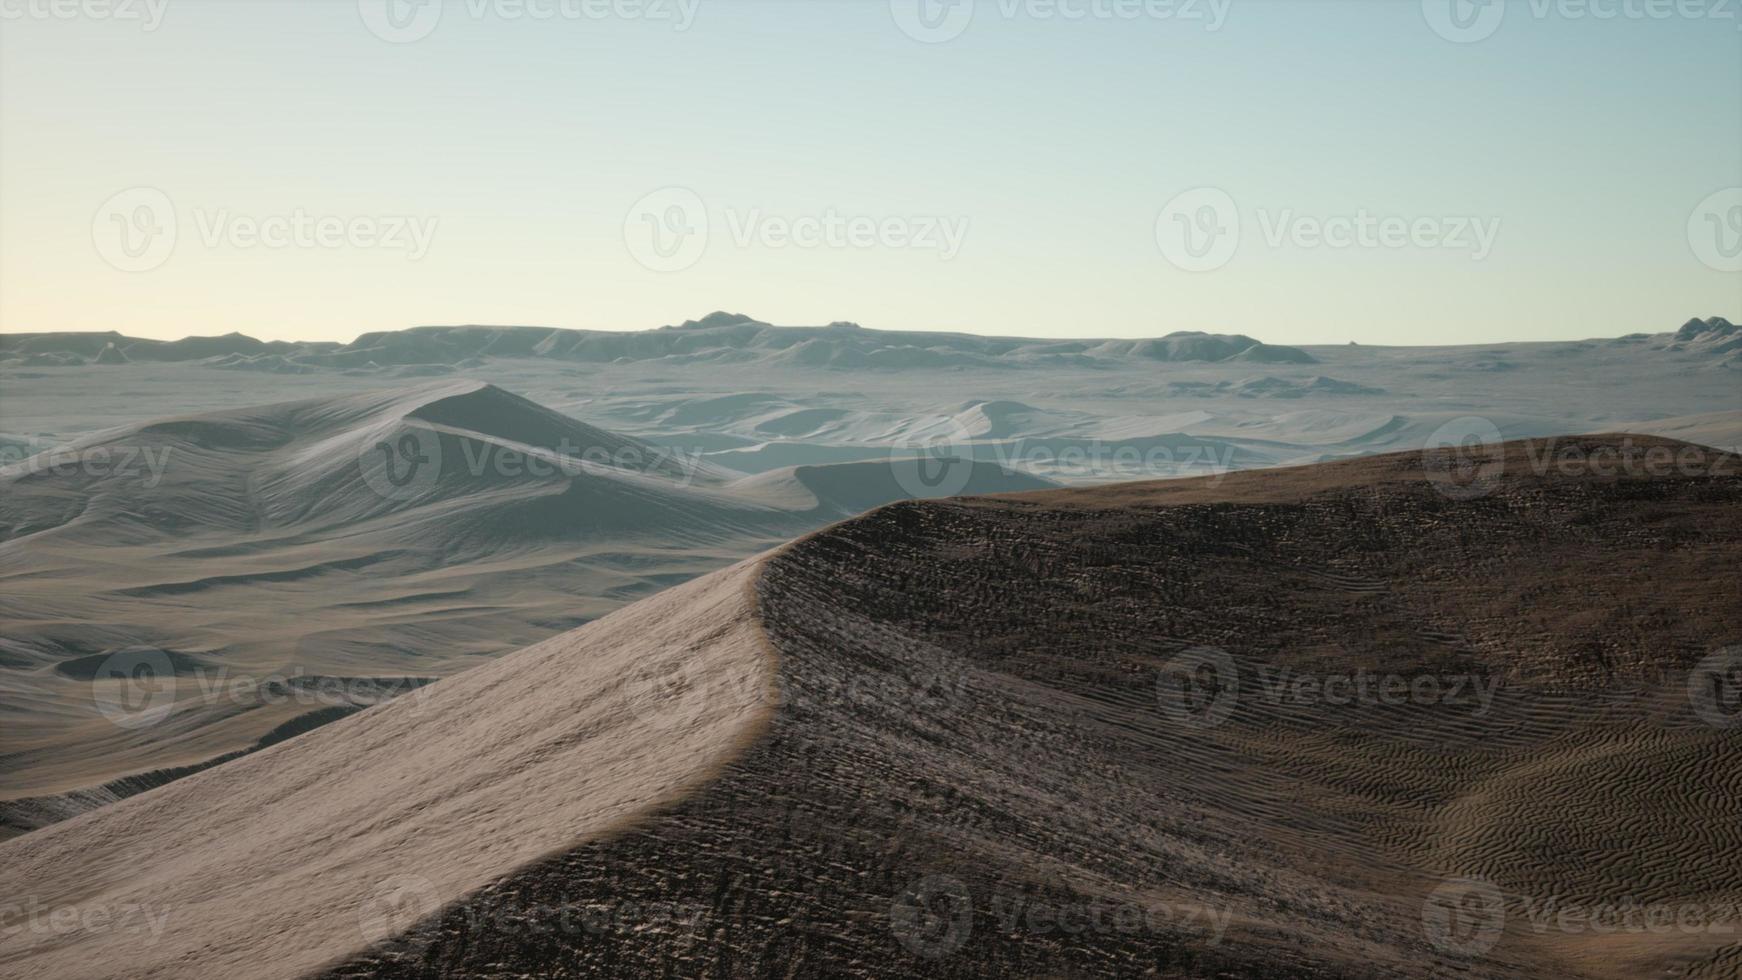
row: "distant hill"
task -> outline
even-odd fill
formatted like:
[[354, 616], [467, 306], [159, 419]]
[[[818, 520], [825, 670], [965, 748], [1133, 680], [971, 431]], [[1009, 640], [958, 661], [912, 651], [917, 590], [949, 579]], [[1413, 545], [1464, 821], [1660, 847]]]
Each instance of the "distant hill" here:
[[1250, 337], [1185, 331], [1146, 341], [1063, 341], [932, 332], [871, 330], [844, 321], [822, 326], [777, 327], [742, 314], [716, 312], [700, 319], [648, 331], [612, 332], [525, 326], [435, 326], [367, 333], [348, 344], [264, 342], [236, 333], [168, 342], [125, 337], [118, 333], [43, 333], [0, 336], [0, 360], [44, 367], [99, 358], [107, 350], [135, 362], [209, 360], [214, 367], [287, 373], [310, 370], [374, 369], [418, 365], [456, 365], [476, 358], [526, 358], [587, 362], [647, 361], [744, 363], [757, 361], [811, 368], [866, 370], [1139, 362], [1214, 362], [1238, 359], [1268, 363], [1313, 363], [1314, 357], [1297, 348], [1263, 344]]
[[[364, 333], [349, 343], [262, 341], [239, 333], [165, 341], [127, 337], [117, 332], [0, 334], [0, 366], [49, 367], [100, 364], [190, 362], [223, 369], [291, 374], [328, 370], [415, 376], [475, 365], [491, 358], [607, 363], [659, 361], [672, 364], [765, 364], [805, 369], [871, 371], [990, 368], [1085, 367], [1156, 364], [1235, 364], [1312, 365], [1325, 358], [1300, 347], [1265, 343], [1248, 335], [1179, 331], [1148, 339], [1057, 339], [998, 337], [946, 332], [878, 330], [840, 321], [822, 326], [775, 326], [743, 314], [715, 312], [696, 320], [650, 330], [621, 332], [529, 326], [429, 326]], [[1742, 329], [1716, 316], [1691, 320], [1677, 331], [1630, 335], [1596, 343], [1706, 356], [1714, 366], [1742, 368]], [[1511, 365], [1490, 359], [1471, 362], [1470, 370], [1507, 370]]]

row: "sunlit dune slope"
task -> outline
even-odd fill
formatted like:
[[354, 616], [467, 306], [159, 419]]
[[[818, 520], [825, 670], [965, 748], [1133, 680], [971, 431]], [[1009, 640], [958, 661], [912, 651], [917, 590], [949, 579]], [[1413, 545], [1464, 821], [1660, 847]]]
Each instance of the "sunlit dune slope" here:
[[[750, 561], [675, 588], [594, 623], [286, 742], [0, 845], [0, 888], [8, 915], [0, 921], [0, 977], [261, 978], [298, 976], [353, 953], [532, 860], [620, 831], [703, 784], [764, 731], [774, 699], [772, 655], [762, 639], [750, 590], [759, 564]], [[107, 909], [101, 921], [76, 916], [71, 930], [52, 925], [51, 909]]]

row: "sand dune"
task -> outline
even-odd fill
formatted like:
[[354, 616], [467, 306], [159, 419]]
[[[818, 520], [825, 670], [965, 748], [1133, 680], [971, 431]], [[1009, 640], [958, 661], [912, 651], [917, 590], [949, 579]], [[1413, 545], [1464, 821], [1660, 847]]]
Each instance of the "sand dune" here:
[[0, 892], [12, 901], [138, 910], [126, 924], [67, 930], [27, 927], [13, 908], [0, 936], [0, 976], [21, 978], [118, 976], [178, 978], [297, 977], [392, 933], [528, 861], [619, 831], [694, 790], [755, 740], [768, 723], [775, 697], [773, 657], [762, 638], [750, 589], [759, 564], [751, 561], [672, 590], [605, 619], [296, 739], [1, 845]]
[[[0, 603], [10, 641], [0, 665], [0, 723], [7, 731], [0, 781], [0, 837], [114, 797], [107, 784], [151, 785], [161, 770], [199, 766], [249, 748], [269, 732], [333, 708], [360, 707], [587, 622], [623, 605], [865, 508], [929, 491], [902, 475], [888, 448], [860, 449], [842, 471], [825, 464], [749, 480], [704, 460], [599, 428], [479, 381], [446, 380], [410, 388], [186, 415], [97, 431], [47, 453], [0, 468], [0, 571], [9, 586]], [[132, 648], [149, 648], [160, 662], [181, 664], [165, 715], [143, 725], [116, 725], [100, 711], [114, 692], [105, 665]], [[1049, 486], [1048, 482], [981, 464], [963, 486], [991, 493]]]
[[[327, 976], [764, 975], [778, 968], [828, 976], [1553, 977], [1724, 976], [1742, 952], [1726, 931], [1567, 930], [1542, 911], [1622, 902], [1720, 914], [1742, 902], [1742, 829], [1734, 820], [1742, 737], [1703, 714], [1687, 673], [1742, 627], [1725, 569], [1742, 549], [1742, 460], [1709, 452], [1673, 473], [1631, 468], [1686, 444], [1609, 435], [1572, 441], [1587, 458], [1632, 460], [1621, 469], [1541, 468], [1544, 444], [1515, 443], [1479, 456], [1413, 453], [1206, 479], [897, 504], [838, 525], [529, 649], [255, 754], [0, 845], [0, 889], [82, 907], [150, 906], [167, 914], [153, 943], [84, 927], [8, 936], [3, 976], [297, 975], [328, 963]], [[1443, 697], [1390, 700], [1302, 698], [1291, 681], [1365, 673], [1444, 681]], [[1185, 684], [1218, 656], [1214, 687]]]
[[[765, 628], [781, 659], [783, 704], [764, 740], [692, 799], [626, 833], [515, 873], [332, 976], [757, 974], [793, 966], [826, 976], [1539, 977], [1721, 976], [1738, 955], [1735, 936], [1717, 929], [1658, 934], [1538, 929], [1543, 907], [1578, 910], [1618, 901], [1723, 913], [1740, 899], [1742, 831], [1732, 819], [1742, 740], [1694, 716], [1684, 671], [1742, 628], [1742, 613], [1712, 572], [1738, 552], [1742, 483], [1733, 458], [1705, 456], [1711, 470], [1666, 478], [1532, 471], [1542, 446], [1510, 445], [1481, 498], [1453, 501], [1439, 490], [1456, 457], [1412, 454], [1228, 477], [887, 507], [804, 539], [768, 560], [759, 585]], [[1492, 698], [1350, 705], [1273, 699], [1264, 670], [1311, 678], [1362, 670], [1481, 681]], [[685, 931], [561, 928], [560, 910], [662, 901], [698, 910]], [[1173, 664], [1213, 643], [1241, 668], [1226, 711], [1175, 699]], [[1495, 888], [1500, 906], [1459, 908], [1470, 928], [1441, 935], [1429, 927], [1446, 891], [1469, 878]], [[1623, 446], [1610, 436], [1581, 442], [1592, 453]]]
[[1723, 449], [1733, 452], [1742, 452], [1742, 409], [1668, 418], [1637, 422], [1618, 427], [1620, 430], [1660, 436]]

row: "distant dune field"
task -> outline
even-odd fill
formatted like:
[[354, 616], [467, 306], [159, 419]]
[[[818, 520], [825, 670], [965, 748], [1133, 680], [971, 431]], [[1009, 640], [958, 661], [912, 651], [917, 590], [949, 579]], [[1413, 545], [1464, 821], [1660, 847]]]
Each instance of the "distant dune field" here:
[[[0, 656], [0, 717], [7, 727], [0, 778], [0, 837], [50, 823], [311, 725], [471, 667], [852, 513], [929, 490], [903, 474], [889, 449], [865, 461], [771, 470], [753, 477], [581, 422], [485, 383], [450, 379], [407, 388], [184, 415], [106, 429], [0, 469], [0, 569], [8, 586], [0, 607], [8, 625]], [[127, 710], [120, 724], [109, 715], [122, 690], [109, 673], [138, 662], [175, 675], [160, 691], [161, 717]], [[985, 463], [963, 464], [952, 490], [991, 492], [1049, 487], [1050, 481]]]

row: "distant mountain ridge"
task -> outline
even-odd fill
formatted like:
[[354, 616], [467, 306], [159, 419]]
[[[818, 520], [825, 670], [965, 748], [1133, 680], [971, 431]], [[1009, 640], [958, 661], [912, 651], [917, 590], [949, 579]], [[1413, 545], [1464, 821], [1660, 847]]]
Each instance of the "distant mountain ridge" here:
[[659, 359], [732, 363], [760, 361], [806, 367], [845, 369], [896, 369], [961, 366], [1098, 365], [1128, 361], [1314, 363], [1316, 359], [1299, 348], [1265, 344], [1247, 335], [1178, 331], [1159, 338], [1135, 340], [1064, 340], [998, 337], [942, 332], [873, 330], [842, 320], [823, 326], [776, 326], [746, 315], [723, 312], [651, 330], [625, 332], [526, 326], [429, 326], [364, 333], [350, 343], [262, 341], [240, 333], [162, 341], [128, 337], [118, 332], [13, 334], [0, 337], [0, 361], [21, 362], [22, 366], [67, 366], [88, 363], [208, 361], [213, 367], [291, 373], [317, 370], [428, 366], [461, 366], [481, 358], [530, 358], [590, 362], [629, 362]]
[[[643, 331], [610, 331], [531, 326], [429, 326], [363, 333], [350, 343], [264, 341], [239, 333], [166, 341], [129, 337], [116, 331], [73, 333], [19, 333], [0, 335], [0, 366], [46, 367], [145, 362], [203, 362], [214, 368], [289, 373], [384, 370], [400, 376], [426, 376], [474, 366], [490, 357], [603, 363], [662, 360], [668, 363], [761, 363], [819, 369], [858, 370], [1050, 366], [1105, 367], [1137, 363], [1211, 363], [1316, 364], [1321, 360], [1301, 347], [1269, 344], [1247, 335], [1181, 331], [1146, 339], [1060, 339], [1004, 337], [933, 331], [877, 330], [840, 320], [823, 326], [776, 326], [744, 314], [717, 311], [695, 320]], [[1692, 320], [1675, 332], [1637, 333], [1607, 341], [1613, 344], [1643, 344], [1650, 349], [1712, 353], [1726, 366], [1742, 366], [1742, 328], [1718, 316]]]

